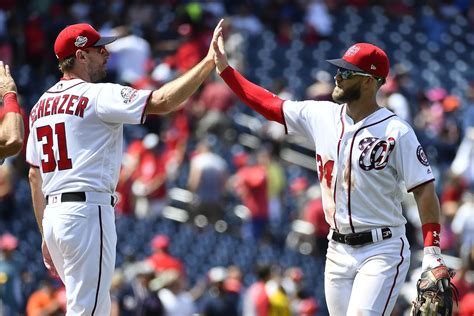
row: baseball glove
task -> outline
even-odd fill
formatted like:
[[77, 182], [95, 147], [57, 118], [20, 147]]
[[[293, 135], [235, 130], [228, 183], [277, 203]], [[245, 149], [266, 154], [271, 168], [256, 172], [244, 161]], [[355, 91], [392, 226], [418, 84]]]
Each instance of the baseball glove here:
[[413, 302], [412, 316], [451, 316], [453, 309], [453, 300], [457, 301], [458, 295], [456, 287], [451, 282], [451, 278], [456, 274], [445, 266], [443, 265], [423, 272], [417, 283], [417, 296], [416, 301]]

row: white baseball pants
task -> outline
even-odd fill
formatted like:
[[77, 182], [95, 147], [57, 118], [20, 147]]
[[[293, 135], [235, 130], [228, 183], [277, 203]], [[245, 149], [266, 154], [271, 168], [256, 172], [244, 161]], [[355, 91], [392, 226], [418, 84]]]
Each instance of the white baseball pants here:
[[328, 247], [325, 271], [325, 292], [328, 309], [331, 316], [378, 316], [382, 315], [389, 316], [394, 307], [401, 288], [405, 280], [410, 264], [410, 247], [408, 241], [404, 234], [395, 234], [392, 238], [358, 247], [351, 246], [331, 240]]
[[110, 315], [111, 308], [110, 291], [111, 281], [115, 266], [116, 245], [117, 239], [115, 227], [115, 218], [114, 209], [111, 205], [111, 194], [87, 192], [87, 202], [61, 202], [60, 195], [49, 197], [50, 202], [46, 207], [43, 219], [43, 225], [44, 237], [55, 266], [61, 279], [65, 285], [67, 302], [67, 316], [84, 315], [94, 315], [99, 316]]

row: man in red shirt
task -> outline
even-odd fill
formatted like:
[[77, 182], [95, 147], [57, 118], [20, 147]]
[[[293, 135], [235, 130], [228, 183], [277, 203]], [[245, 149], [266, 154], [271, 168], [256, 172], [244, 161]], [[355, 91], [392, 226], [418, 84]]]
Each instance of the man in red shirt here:
[[147, 262], [155, 269], [155, 272], [159, 273], [168, 270], [176, 270], [183, 274], [184, 272], [184, 267], [182, 262], [178, 259], [169, 254], [168, 250], [170, 241], [166, 235], [156, 235], [151, 242], [151, 246], [153, 250], [153, 254], [147, 258]]
[[247, 165], [239, 169], [236, 174], [234, 183], [237, 194], [239, 195], [244, 206], [248, 208], [250, 212], [248, 222], [244, 224], [243, 236], [258, 240], [264, 235], [266, 226], [269, 219], [269, 214], [268, 210], [269, 206], [267, 184], [267, 172], [265, 166], [255, 163], [255, 157], [250, 157], [247, 161]]

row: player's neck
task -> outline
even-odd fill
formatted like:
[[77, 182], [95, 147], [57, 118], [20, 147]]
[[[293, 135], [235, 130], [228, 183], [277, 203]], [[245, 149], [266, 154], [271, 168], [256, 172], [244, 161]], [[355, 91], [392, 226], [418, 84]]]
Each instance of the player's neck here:
[[377, 104], [375, 100], [369, 104], [368, 106], [367, 101], [358, 100], [358, 101], [347, 103], [347, 107], [346, 112], [348, 116], [352, 119], [354, 123], [357, 123], [370, 115], [380, 109], [379, 105]]
[[75, 79], [79, 79], [89, 82], [90, 80], [89, 76], [86, 74], [81, 74], [80, 72], [72, 71], [70, 72], [64, 72], [62, 79], [67, 80]]

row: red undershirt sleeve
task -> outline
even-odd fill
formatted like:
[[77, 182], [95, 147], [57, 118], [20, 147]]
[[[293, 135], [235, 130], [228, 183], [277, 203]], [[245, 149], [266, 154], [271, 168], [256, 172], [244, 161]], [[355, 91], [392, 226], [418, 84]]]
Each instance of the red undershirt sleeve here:
[[283, 104], [284, 100], [265, 89], [249, 81], [245, 78], [237, 71], [228, 65], [220, 75], [226, 83], [240, 99], [243, 102], [269, 120], [275, 121], [284, 125]]

